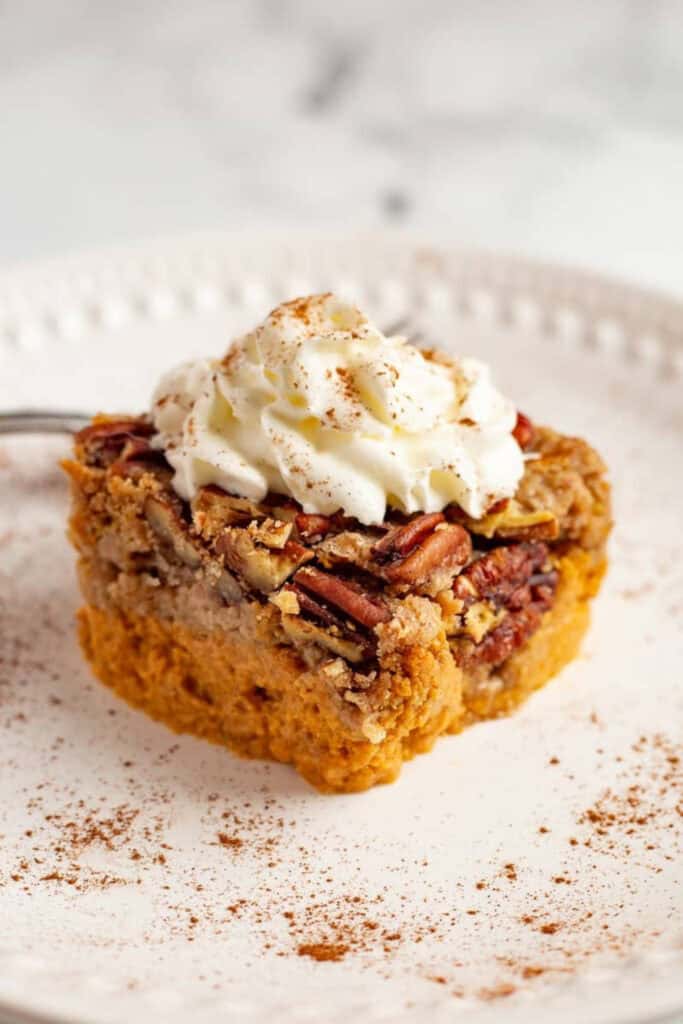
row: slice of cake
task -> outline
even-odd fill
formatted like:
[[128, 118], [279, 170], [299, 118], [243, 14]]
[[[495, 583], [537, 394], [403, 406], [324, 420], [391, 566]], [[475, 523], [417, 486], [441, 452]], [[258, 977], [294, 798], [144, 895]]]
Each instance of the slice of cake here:
[[78, 617], [82, 648], [98, 677], [126, 700], [172, 728], [227, 745], [240, 754], [288, 762], [322, 791], [354, 791], [395, 779], [404, 760], [429, 749], [436, 737], [479, 719], [507, 713], [575, 656], [606, 564], [605, 547], [610, 525], [609, 491], [603, 462], [585, 442], [533, 424], [496, 391], [486, 366], [473, 359], [456, 360], [383, 335], [359, 311], [326, 294], [281, 305], [256, 330], [232, 342], [224, 358], [187, 363], [162, 377], [149, 416], [99, 416], [75, 438], [75, 458], [65, 464], [72, 484], [71, 538], [79, 554], [79, 575], [85, 603]]

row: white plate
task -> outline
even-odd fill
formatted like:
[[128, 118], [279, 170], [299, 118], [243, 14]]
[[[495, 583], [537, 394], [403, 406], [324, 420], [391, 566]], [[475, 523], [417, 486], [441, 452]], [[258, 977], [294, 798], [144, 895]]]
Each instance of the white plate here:
[[[0, 448], [1, 669], [0, 702], [0, 1001], [8, 1017], [54, 1016], [93, 1022], [324, 1021], [488, 1021], [633, 1021], [683, 1008], [681, 694], [683, 581], [681, 569], [683, 308], [673, 302], [596, 278], [491, 256], [438, 252], [393, 239], [260, 241], [222, 237], [195, 239], [15, 272], [0, 279], [0, 406], [39, 405], [132, 411], [143, 408], [157, 371], [192, 353], [220, 351], [231, 333], [259, 319], [277, 300], [328, 287], [353, 296], [384, 324], [416, 309], [422, 330], [493, 363], [498, 381], [534, 418], [586, 436], [603, 452], [613, 472], [617, 524], [611, 545], [612, 565], [581, 657], [515, 716], [440, 741], [433, 752], [406, 766], [397, 784], [350, 797], [319, 797], [287, 767], [239, 761], [226, 751], [172, 734], [120, 703], [90, 678], [76, 647], [72, 618], [79, 599], [64, 530], [67, 492], [54, 460], [66, 450], [60, 440], [13, 440]], [[324, 963], [297, 951], [303, 943], [346, 943], [342, 958]]]

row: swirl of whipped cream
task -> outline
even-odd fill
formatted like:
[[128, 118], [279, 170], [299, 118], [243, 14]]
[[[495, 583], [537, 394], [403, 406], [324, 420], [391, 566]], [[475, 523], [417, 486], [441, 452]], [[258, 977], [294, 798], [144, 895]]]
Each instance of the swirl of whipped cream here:
[[407, 512], [435, 512], [455, 502], [470, 516], [480, 518], [495, 501], [513, 495], [523, 472], [523, 453], [511, 433], [517, 419], [514, 407], [493, 387], [488, 367], [475, 359], [454, 360], [440, 354], [422, 352], [400, 337], [385, 337], [358, 309], [326, 293], [296, 300], [277, 307], [257, 329], [235, 340], [222, 360], [196, 360], [167, 372], [154, 392], [152, 413], [159, 445], [175, 471], [174, 486], [181, 497], [190, 500], [201, 486], [213, 483], [232, 493], [259, 501], [270, 491], [291, 496], [309, 513], [329, 514], [340, 510], [365, 524], [382, 523], [388, 506]]

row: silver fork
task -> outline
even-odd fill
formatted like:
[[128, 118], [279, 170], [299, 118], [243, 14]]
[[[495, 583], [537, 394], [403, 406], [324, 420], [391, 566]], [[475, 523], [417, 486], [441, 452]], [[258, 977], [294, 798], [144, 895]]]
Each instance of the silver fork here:
[[86, 413], [43, 410], [29, 410], [31, 409], [0, 413], [0, 434], [29, 434], [50, 433], [71, 434], [85, 427], [90, 421], [92, 417]]

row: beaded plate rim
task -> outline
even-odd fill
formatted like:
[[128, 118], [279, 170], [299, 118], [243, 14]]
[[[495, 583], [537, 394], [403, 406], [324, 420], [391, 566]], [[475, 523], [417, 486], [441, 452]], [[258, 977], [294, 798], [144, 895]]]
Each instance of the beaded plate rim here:
[[[506, 324], [527, 324], [546, 338], [573, 339], [586, 348], [601, 351], [669, 380], [683, 377], [683, 302], [594, 273], [491, 252], [465, 250], [387, 235], [341, 236], [249, 235], [222, 233], [165, 239], [124, 248], [72, 256], [0, 272], [0, 362], [34, 354], [51, 343], [77, 345], [87, 339], [91, 326], [107, 332], [121, 330], [133, 320], [172, 320], [179, 312], [261, 304], [267, 294], [293, 294], [305, 276], [291, 271], [289, 256], [297, 253], [306, 260], [330, 259], [341, 292], [349, 285], [361, 250], [364, 281], [376, 307], [396, 308], [397, 299], [422, 301], [427, 309], [442, 310], [449, 305], [465, 315]], [[629, 966], [586, 973], [565, 983], [574, 996], [605, 994]], [[677, 943], [673, 949], [639, 957], [638, 967], [657, 979], [672, 980], [681, 962], [681, 948]], [[0, 996], [0, 1020], [38, 1024], [65, 1019], [33, 1012]], [[27, 986], [41, 977], [44, 965], [38, 960], [20, 965], [10, 949], [0, 949], [0, 964], [14, 962], [14, 970], [25, 974]], [[381, 267], [387, 252], [402, 263], [401, 278], [408, 274], [410, 285], [382, 274]], [[150, 1002], [136, 1012], [168, 1013], [167, 1020], [181, 1019], [185, 1006], [154, 1007]], [[647, 1020], [675, 1020], [676, 1010]]]

